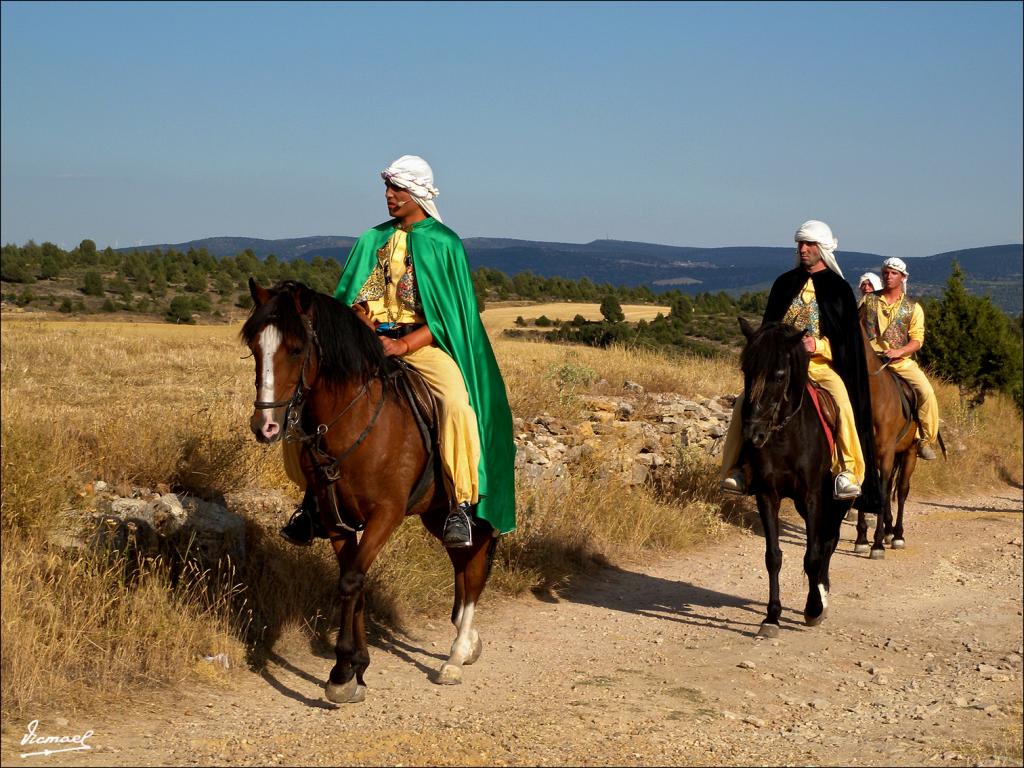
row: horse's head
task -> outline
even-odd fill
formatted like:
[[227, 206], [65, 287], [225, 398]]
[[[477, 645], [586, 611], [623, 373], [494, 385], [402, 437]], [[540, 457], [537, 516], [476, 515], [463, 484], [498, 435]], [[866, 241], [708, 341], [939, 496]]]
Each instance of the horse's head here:
[[802, 342], [805, 331], [783, 323], [765, 323], [757, 330], [741, 316], [739, 324], [748, 342], [740, 357], [745, 389], [742, 413], [744, 438], [760, 449], [774, 430], [799, 403], [802, 390], [806, 385], [808, 354]]
[[256, 368], [256, 399], [250, 425], [258, 441], [270, 443], [280, 439], [287, 428], [288, 411], [310, 392], [318, 392], [321, 383], [342, 388], [354, 382], [359, 385], [389, 366], [380, 341], [349, 307], [300, 283], [285, 281], [269, 289], [260, 286], [250, 277], [249, 284], [254, 306], [240, 332], [241, 339], [252, 351]]
[[314, 292], [303, 284], [286, 281], [269, 290], [249, 278], [249, 289], [255, 304], [239, 335], [253, 353], [256, 371], [256, 398], [250, 426], [258, 441], [272, 443], [282, 437], [288, 409], [301, 394], [302, 389], [315, 377], [317, 360], [314, 350], [314, 336], [312, 328]]

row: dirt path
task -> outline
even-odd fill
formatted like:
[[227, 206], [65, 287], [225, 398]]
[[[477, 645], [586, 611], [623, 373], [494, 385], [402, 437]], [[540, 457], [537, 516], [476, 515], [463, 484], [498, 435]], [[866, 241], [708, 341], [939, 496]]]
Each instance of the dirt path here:
[[761, 537], [740, 533], [700, 552], [648, 566], [611, 569], [559, 596], [484, 602], [477, 615], [485, 652], [460, 686], [442, 687], [429, 681], [453, 638], [447, 621], [435, 621], [371, 647], [368, 699], [362, 704], [335, 707], [323, 699], [321, 686], [334, 658], [289, 648], [259, 676], [239, 670], [230, 685], [126, 703], [130, 714], [41, 718], [40, 734], [76, 734], [92, 728], [91, 751], [20, 758], [23, 724], [6, 724], [2, 742], [3, 765], [381, 764], [614, 765], [657, 764], [1020, 765], [1022, 711], [1022, 503], [1020, 490], [956, 501], [922, 501], [908, 505], [907, 549], [876, 562], [852, 554], [854, 527], [846, 522], [832, 568], [831, 616], [818, 628], [803, 627], [802, 529], [797, 518], [784, 528], [783, 630], [779, 640], [753, 640], [763, 614], [767, 588]]

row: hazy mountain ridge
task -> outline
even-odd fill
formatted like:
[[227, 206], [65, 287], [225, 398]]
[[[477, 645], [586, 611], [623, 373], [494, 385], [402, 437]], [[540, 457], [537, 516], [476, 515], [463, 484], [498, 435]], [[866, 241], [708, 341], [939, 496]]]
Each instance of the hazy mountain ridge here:
[[[666, 245], [604, 239], [582, 244], [504, 238], [470, 237], [464, 240], [471, 269], [487, 267], [512, 275], [526, 271], [547, 277], [556, 276], [577, 280], [585, 277], [596, 283], [633, 286], [647, 285], [656, 292], [677, 288], [689, 293], [724, 290], [738, 293], [767, 289], [778, 274], [794, 266], [794, 247], [736, 246], [710, 248]], [[1010, 313], [1020, 313], [1024, 304], [1024, 244], [1004, 244], [945, 252], [925, 257], [905, 259], [910, 269], [911, 295], [933, 295], [940, 292], [950, 274], [952, 262], [957, 260], [967, 277], [968, 288], [974, 293], [991, 295], [994, 301]], [[240, 237], [214, 237], [173, 244], [118, 249], [123, 251], [173, 248], [179, 251], [204, 248], [215, 257], [231, 256], [250, 248], [261, 259], [272, 253], [280, 260], [333, 258], [342, 264], [356, 238], [349, 236], [315, 236], [274, 240]], [[842, 250], [836, 253], [847, 280], [853, 283], [864, 271], [877, 271], [886, 255]]]

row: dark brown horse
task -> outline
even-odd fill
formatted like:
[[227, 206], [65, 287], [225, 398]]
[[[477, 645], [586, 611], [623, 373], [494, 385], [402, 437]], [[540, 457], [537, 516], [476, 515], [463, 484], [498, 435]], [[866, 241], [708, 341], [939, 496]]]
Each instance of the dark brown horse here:
[[[869, 546], [864, 508], [858, 509], [855, 553], [870, 552], [870, 559], [884, 559], [886, 542], [894, 549], [905, 548], [904, 527], [904, 507], [910, 488], [910, 481], [917, 463], [917, 437], [916, 405], [913, 391], [887, 364], [870, 345], [864, 326], [862, 315], [861, 332], [865, 349], [871, 398], [876, 461], [883, 489], [883, 506], [877, 513], [873, 540]], [[897, 502], [897, 514], [894, 522], [891, 505], [895, 494]], [[937, 436], [944, 453], [941, 436]]]
[[[269, 444], [284, 437], [301, 441], [303, 473], [316, 494], [322, 524], [329, 536], [340, 570], [341, 621], [335, 649], [337, 659], [325, 687], [327, 699], [340, 703], [363, 701], [366, 691], [364, 677], [369, 661], [365, 627], [363, 591], [366, 575], [378, 553], [407, 515], [419, 515], [427, 530], [440, 539], [450, 503], [439, 460], [432, 460], [430, 442], [421, 438], [423, 422], [402, 392], [403, 366], [385, 355], [377, 337], [350, 308], [299, 283], [285, 282], [267, 290], [250, 278], [249, 287], [255, 304], [239, 335], [254, 353], [257, 397], [250, 425], [258, 441]], [[481, 529], [469, 548], [446, 549], [454, 568], [455, 596], [451, 619], [458, 632], [449, 656], [434, 679], [440, 683], [461, 683], [462, 665], [474, 663], [480, 655], [481, 642], [473, 623], [474, 609], [486, 582], [497, 539]]]
[[769, 576], [769, 602], [758, 636], [777, 637], [781, 607], [779, 587], [782, 553], [778, 543], [780, 499], [790, 497], [806, 525], [806, 548], [803, 564], [808, 580], [808, 593], [804, 611], [805, 624], [816, 625], [826, 618], [830, 560], [838, 542], [842, 520], [852, 501], [834, 501], [830, 446], [807, 388], [808, 355], [802, 343], [804, 331], [782, 323], [766, 323], [756, 330], [742, 317], [739, 324], [748, 341], [741, 358], [745, 389], [742, 412], [744, 441], [741, 460], [748, 475], [748, 489], [755, 495], [765, 538], [765, 563]]

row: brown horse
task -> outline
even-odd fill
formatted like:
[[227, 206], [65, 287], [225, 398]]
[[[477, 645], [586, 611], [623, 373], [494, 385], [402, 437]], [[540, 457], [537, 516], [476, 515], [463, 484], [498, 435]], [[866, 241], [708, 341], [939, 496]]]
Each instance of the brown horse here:
[[[917, 427], [914, 394], [908, 385], [892, 371], [869, 343], [862, 316], [861, 329], [868, 369], [873, 421], [876, 461], [883, 489], [883, 506], [877, 513], [873, 542], [869, 546], [864, 508], [858, 510], [855, 552], [860, 553], [870, 552], [870, 559], [884, 558], [886, 542], [894, 549], [905, 548], [903, 519], [905, 503], [910, 489], [910, 481], [917, 462]], [[897, 496], [897, 516], [894, 524], [892, 510], [893, 494]]]
[[[252, 351], [255, 360], [257, 397], [250, 425], [258, 441], [270, 444], [284, 437], [302, 442], [302, 471], [317, 497], [321, 523], [328, 533], [340, 570], [341, 621], [335, 648], [337, 661], [325, 686], [327, 699], [339, 703], [356, 703], [366, 698], [364, 674], [369, 664], [363, 594], [366, 574], [387, 540], [407, 515], [418, 515], [426, 529], [440, 540], [450, 501], [439, 460], [434, 460], [432, 441], [422, 438], [424, 422], [411, 400], [402, 394], [405, 366], [385, 356], [379, 340], [348, 306], [290, 280], [267, 290], [250, 278], [249, 287], [255, 304], [239, 335]], [[482, 645], [473, 623], [474, 609], [486, 583], [497, 540], [480, 528], [470, 548], [446, 549], [454, 568], [455, 597], [451, 618], [458, 634], [434, 681], [448, 684], [461, 682], [463, 666], [477, 661]]]

